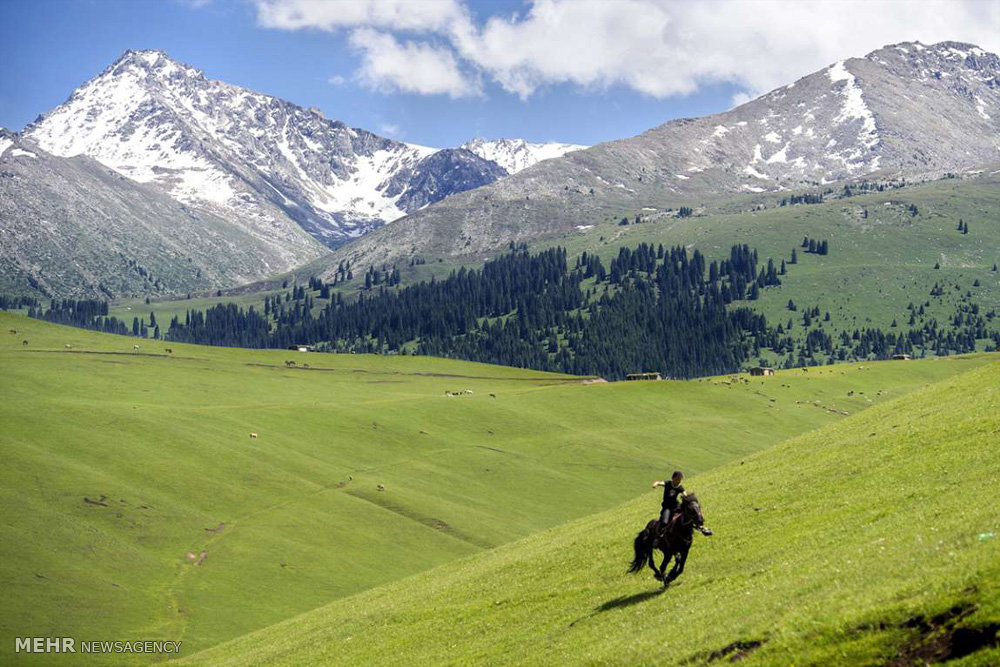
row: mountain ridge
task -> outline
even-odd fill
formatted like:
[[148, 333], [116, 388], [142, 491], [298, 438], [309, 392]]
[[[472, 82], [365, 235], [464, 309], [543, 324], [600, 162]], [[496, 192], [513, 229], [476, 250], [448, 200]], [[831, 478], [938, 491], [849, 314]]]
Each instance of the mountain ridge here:
[[914, 41], [886, 46], [860, 58], [846, 58], [730, 110], [709, 116], [673, 120], [634, 137], [607, 142], [538, 164], [488, 186], [458, 194], [398, 221], [392, 226], [358, 240], [333, 255], [334, 264], [345, 258], [359, 265], [393, 262], [427, 254], [454, 256], [483, 254], [509, 243], [573, 231], [578, 225], [643, 211], [660, 214], [713, 199], [827, 187], [850, 179], [935, 177], [1000, 160], [1000, 58], [973, 45], [952, 41], [926, 46]]
[[[129, 50], [95, 77], [77, 88], [64, 103], [30, 123], [22, 133], [47, 151], [63, 158], [85, 153], [137, 182], [154, 183], [183, 204], [212, 209], [237, 221], [250, 216], [278, 225], [298, 224], [325, 245], [334, 246], [452, 193], [439, 186], [476, 187], [506, 175], [496, 164], [461, 149], [436, 149], [397, 141], [326, 118], [321, 111], [205, 76], [202, 70], [180, 63], [159, 50]], [[452, 154], [435, 161], [461, 173], [460, 177], [430, 179], [432, 185], [408, 177], [427, 174], [434, 166], [425, 159], [445, 150]]]

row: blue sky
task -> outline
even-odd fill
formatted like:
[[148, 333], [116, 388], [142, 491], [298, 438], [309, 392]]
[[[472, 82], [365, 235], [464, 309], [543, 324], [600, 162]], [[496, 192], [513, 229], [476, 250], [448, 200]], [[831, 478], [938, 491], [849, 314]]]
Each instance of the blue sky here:
[[461, 0], [354, 0], [344, 3], [304, 0], [0, 0], [0, 125], [16, 130], [64, 100], [76, 86], [97, 74], [126, 49], [156, 48], [219, 79], [320, 109], [329, 117], [385, 135], [433, 146], [454, 146], [474, 136], [509, 137], [588, 144], [633, 135], [671, 119], [723, 111], [740, 100], [798, 78], [843, 57], [858, 55], [893, 41], [952, 39], [973, 41], [993, 51], [1000, 32], [1000, 1], [950, 2], [946, 21], [935, 1], [920, 4], [928, 11], [899, 12], [900, 4], [873, 0], [863, 6], [872, 20], [858, 28], [844, 3], [818, 3], [803, 12], [792, 3], [770, 0], [752, 3], [721, 0], [710, 3], [657, 0], [558, 0], [465, 2]]

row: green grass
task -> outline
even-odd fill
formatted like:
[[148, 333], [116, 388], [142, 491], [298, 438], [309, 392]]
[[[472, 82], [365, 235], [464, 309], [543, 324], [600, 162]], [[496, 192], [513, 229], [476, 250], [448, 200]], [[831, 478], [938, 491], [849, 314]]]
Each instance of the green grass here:
[[979, 634], [988, 645], [948, 664], [993, 665], [1000, 663], [1000, 545], [996, 487], [1000, 466], [996, 450], [1000, 428], [1000, 364], [992, 363], [688, 480], [688, 488], [698, 492], [715, 538], [696, 537], [685, 574], [664, 592], [646, 571], [638, 577], [625, 574], [634, 534], [657, 510], [655, 493], [614, 509], [349, 598], [191, 657], [195, 664], [383, 664], [403, 656], [411, 664], [704, 664], [720, 653], [749, 665], [799, 665], [916, 664], [947, 658], [948, 636], [958, 628]]
[[[944, 327], [962, 303], [978, 304], [982, 313], [1000, 310], [1000, 273], [991, 270], [1000, 257], [1000, 175], [944, 180], [913, 185], [900, 189], [842, 199], [828, 199], [824, 204], [774, 207], [752, 212], [716, 213], [682, 219], [650, 216], [644, 211], [622, 211], [631, 219], [640, 212], [652, 222], [622, 227], [613, 222], [600, 222], [584, 232], [561, 234], [532, 242], [532, 252], [556, 245], [566, 247], [571, 261], [582, 252], [596, 253], [607, 263], [623, 248], [645, 243], [695, 247], [712, 259], [728, 258], [731, 245], [745, 243], [758, 250], [761, 261], [789, 259], [793, 247], [798, 250], [798, 264], [791, 266], [780, 287], [764, 289], [758, 302], [743, 302], [765, 314], [772, 327], [792, 320], [791, 336], [801, 342], [808, 333], [801, 316], [803, 308], [820, 307], [821, 315], [810, 328], [822, 328], [832, 334], [876, 327], [897, 333], [910, 329], [908, 304], [927, 304], [925, 315], [914, 323], [915, 328], [935, 319]], [[155, 302], [147, 306], [140, 301], [116, 303], [111, 312], [130, 324], [133, 316], [147, 317], [153, 309], [164, 333], [172, 316], [193, 307], [203, 309], [222, 301], [262, 309], [264, 296], [276, 291], [197, 299]], [[428, 264], [401, 268], [407, 282], [443, 277], [461, 265], [480, 266], [483, 257], [447, 257], [442, 264], [430, 256]], [[830, 240], [830, 254], [823, 256], [805, 254], [799, 244], [804, 236]], [[347, 296], [354, 295], [360, 280], [337, 288]], [[970, 233], [965, 236], [955, 229], [960, 219], [969, 224]], [[935, 282], [946, 286], [943, 296], [930, 296]], [[295, 273], [303, 284], [309, 271], [306, 266]], [[800, 308], [794, 313], [785, 307], [790, 299]], [[772, 363], [780, 361], [766, 351], [763, 356]], [[911, 216], [908, 206], [915, 205], [920, 214]], [[367, 267], [355, 267], [355, 273], [362, 277]], [[979, 349], [987, 348], [987, 339], [980, 340]], [[831, 321], [821, 321], [827, 311]], [[316, 299], [317, 308], [327, 303]], [[1000, 327], [994, 319], [992, 329]]]
[[[185, 655], [350, 595], [620, 504], [677, 466], [692, 474], [704, 472], [888, 399], [989, 362], [988, 354], [911, 363], [881, 363], [787, 372], [770, 378], [725, 377], [686, 382], [580, 384], [578, 378], [426, 357], [306, 354], [282, 351], [211, 348], [143, 340], [136, 354], [132, 339], [59, 326], [0, 313], [0, 342], [0, 436], [3, 519], [0, 578], [7, 596], [0, 621], [5, 636], [74, 636], [83, 639], [183, 639]], [[467, 389], [475, 393], [447, 399], [445, 391]], [[6, 640], [0, 648], [6, 662], [14, 646]]]
[[[680, 219], [672, 218], [624, 227], [611, 223], [598, 224], [584, 232], [564, 235], [535, 244], [533, 248], [563, 245], [571, 258], [585, 251], [599, 255], [607, 262], [623, 247], [634, 247], [641, 242], [697, 248], [711, 259], [728, 258], [731, 245], [745, 243], [758, 250], [761, 261], [789, 259], [793, 247], [798, 251], [798, 265], [789, 265], [781, 286], [764, 290], [758, 302], [745, 302], [764, 313], [773, 326], [794, 319], [793, 336], [805, 338], [800, 309], [815, 306], [832, 315], [829, 323], [813, 322], [831, 332], [878, 327], [888, 332], [894, 318], [902, 331], [908, 328], [907, 304], [930, 302], [925, 319], [935, 318], [943, 325], [968, 291], [972, 293], [970, 302], [979, 304], [984, 312], [1000, 308], [1000, 274], [991, 270], [1000, 260], [1000, 177], [994, 175], [961, 180], [949, 179], [878, 193], [826, 201], [822, 204], [769, 208], [761, 211], [710, 215]], [[799, 244], [804, 236], [829, 240], [831, 250], [827, 256], [805, 254]], [[942, 297], [929, 296], [936, 281], [948, 287]], [[970, 233], [965, 236], [955, 229], [960, 218], [969, 224]], [[792, 313], [785, 308], [790, 298], [799, 306], [799, 312]], [[906, 209], [912, 203], [920, 212], [915, 218]], [[867, 219], [859, 214], [867, 208]]]

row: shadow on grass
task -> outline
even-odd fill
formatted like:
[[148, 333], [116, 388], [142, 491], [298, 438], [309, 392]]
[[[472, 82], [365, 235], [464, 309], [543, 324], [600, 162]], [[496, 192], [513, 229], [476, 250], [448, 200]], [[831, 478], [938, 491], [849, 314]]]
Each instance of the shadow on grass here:
[[668, 589], [660, 587], [656, 589], [613, 599], [606, 602], [597, 607], [596, 612], [603, 612], [626, 607], [641, 603], [658, 596], [664, 593]]

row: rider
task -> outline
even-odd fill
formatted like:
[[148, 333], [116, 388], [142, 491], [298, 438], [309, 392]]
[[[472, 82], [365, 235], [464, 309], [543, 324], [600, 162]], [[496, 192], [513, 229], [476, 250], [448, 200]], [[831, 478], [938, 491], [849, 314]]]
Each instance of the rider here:
[[[678, 509], [685, 492], [681, 484], [683, 480], [683, 473], [675, 469], [669, 481], [654, 481], [652, 485], [655, 488], [663, 486], [664, 490], [664, 494], [661, 506], [661, 513], [660, 517], [661, 527], [667, 527], [674, 513]], [[703, 526], [697, 526], [697, 530], [709, 536], [712, 532]]]

